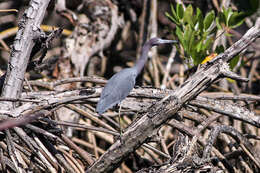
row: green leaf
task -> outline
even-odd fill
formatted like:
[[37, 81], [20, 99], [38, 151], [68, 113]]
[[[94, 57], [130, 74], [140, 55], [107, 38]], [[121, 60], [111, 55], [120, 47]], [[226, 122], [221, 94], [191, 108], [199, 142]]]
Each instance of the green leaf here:
[[243, 58], [242, 57], [240, 64], [241, 63], [242, 68], [244, 65], [245, 67], [245, 62]]
[[226, 22], [224, 13], [220, 12], [219, 14], [218, 12], [219, 22], [221, 24], [225, 24], [226, 26]]
[[232, 37], [232, 34], [230, 33], [225, 32], [225, 35], [228, 37]]
[[180, 20], [183, 18], [184, 14], [184, 10], [181, 4], [177, 4], [176, 9], [177, 15]]
[[212, 37], [211, 37], [207, 39], [205, 43], [204, 41], [204, 44], [202, 46], [202, 50], [207, 51], [205, 50], [209, 49], [209, 47], [213, 42], [213, 41]]
[[197, 64], [199, 57], [199, 53], [194, 50], [192, 50], [191, 55], [191, 57], [193, 61], [193, 65], [198, 65], [198, 62]]
[[172, 4], [170, 5], [171, 7], [171, 11], [172, 13], [174, 18], [177, 19], [178, 18], [174, 8]]
[[195, 31], [193, 30], [191, 30], [189, 42], [188, 51], [191, 52], [193, 48], [194, 49], [196, 49], [192, 46], [194, 46], [195, 40]]
[[222, 27], [220, 22], [220, 18], [218, 17], [216, 17], [216, 25], [219, 30], [222, 30]]
[[228, 82], [232, 83], [236, 83], [236, 81], [230, 78], [226, 78]]
[[199, 42], [196, 46], [197, 47], [195, 47], [197, 52], [200, 52], [202, 48], [203, 41], [204, 40], [200, 41]]
[[188, 54], [190, 49], [189, 46], [191, 45], [189, 45], [192, 34], [192, 30], [190, 25], [189, 25], [185, 28], [184, 35], [184, 45], [183, 45], [186, 52], [187, 50]]
[[171, 15], [167, 12], [164, 14], [177, 25], [180, 25], [181, 24], [177, 15], [172, 4], [171, 5], [170, 4], [171, 8], [172, 15]]
[[229, 26], [232, 28], [235, 28], [239, 26], [244, 22], [245, 16], [243, 12], [237, 13], [239, 12], [235, 12], [231, 15], [228, 25]]
[[203, 52], [197, 52], [195, 51], [191, 54], [193, 55], [193, 59], [194, 65], [197, 65], [201, 63], [205, 57], [207, 55]]
[[184, 22], [185, 24], [185, 22], [193, 26], [194, 26], [193, 19], [193, 9], [191, 5], [189, 5], [186, 9], [184, 13], [183, 23]]
[[213, 34], [217, 32], [217, 27], [214, 26], [214, 27], [209, 28], [212, 29], [208, 32], [210, 36], [212, 34]]
[[173, 23], [177, 24], [175, 25], [180, 25], [180, 23], [176, 20], [178, 19], [176, 19], [167, 12], [165, 14], [169, 19], [173, 21]]
[[199, 31], [203, 31], [203, 16], [201, 11], [198, 7], [196, 10], [196, 17], [198, 25], [198, 28], [201, 30]]
[[177, 26], [176, 27], [176, 34], [178, 38], [179, 42], [180, 40], [181, 45], [184, 45], [184, 41], [183, 34], [182, 30]]
[[207, 31], [208, 29], [214, 21], [215, 17], [215, 15], [214, 11], [212, 11], [208, 13], [205, 18], [203, 22], [204, 26], [204, 30]]
[[225, 24], [228, 28], [230, 26], [228, 25], [229, 23], [230, 18], [232, 14], [233, 13], [231, 8], [229, 7], [228, 9], [224, 9], [224, 6], [223, 8], [223, 12], [225, 19]]
[[237, 56], [236, 56], [230, 61], [229, 65], [232, 71], [234, 68], [238, 63], [240, 58], [238, 54]]

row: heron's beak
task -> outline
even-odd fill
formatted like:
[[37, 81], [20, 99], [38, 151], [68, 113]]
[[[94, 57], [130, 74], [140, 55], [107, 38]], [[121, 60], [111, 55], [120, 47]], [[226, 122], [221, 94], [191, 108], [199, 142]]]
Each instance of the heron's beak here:
[[160, 39], [159, 43], [162, 44], [167, 44], [174, 43], [178, 43], [178, 41], [176, 40], [168, 40]]

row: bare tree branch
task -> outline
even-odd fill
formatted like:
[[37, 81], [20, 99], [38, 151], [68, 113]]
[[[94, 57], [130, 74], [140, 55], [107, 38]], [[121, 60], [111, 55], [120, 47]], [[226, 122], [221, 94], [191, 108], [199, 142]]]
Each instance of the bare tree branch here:
[[[12, 49], [5, 80], [2, 92], [2, 97], [11, 98], [18, 98], [21, 92], [24, 76], [30, 56], [32, 49], [34, 45], [34, 39], [39, 37], [40, 29], [40, 25], [42, 22], [45, 12], [50, 0], [31, 0], [28, 8], [23, 15], [23, 16], [19, 22], [19, 29], [15, 38], [14, 45], [13, 43]], [[13, 102], [1, 102], [0, 104], [2, 109], [9, 109], [15, 106]]]

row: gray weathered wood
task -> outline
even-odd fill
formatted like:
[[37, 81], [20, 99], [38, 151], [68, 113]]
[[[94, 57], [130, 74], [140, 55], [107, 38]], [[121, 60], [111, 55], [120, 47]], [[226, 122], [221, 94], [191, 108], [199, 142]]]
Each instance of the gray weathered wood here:
[[[45, 12], [50, 0], [31, 0], [27, 9], [20, 20], [18, 25], [19, 29], [17, 33], [13, 44], [9, 61], [5, 80], [1, 96], [8, 98], [19, 98], [20, 93], [21, 93], [24, 76], [33, 46], [35, 44], [33, 40], [38, 36], [40, 29], [40, 25], [42, 22]], [[0, 105], [1, 108], [7, 110], [13, 107], [15, 102], [1, 102]]]

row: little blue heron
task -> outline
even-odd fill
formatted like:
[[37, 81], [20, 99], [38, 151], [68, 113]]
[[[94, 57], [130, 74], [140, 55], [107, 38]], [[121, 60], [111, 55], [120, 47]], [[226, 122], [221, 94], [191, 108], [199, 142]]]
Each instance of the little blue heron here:
[[172, 43], [177, 43], [177, 41], [175, 40], [166, 40], [158, 38], [153, 38], [146, 42], [142, 48], [142, 51], [140, 59], [137, 62], [134, 67], [124, 69], [117, 73], [112, 76], [108, 81], [103, 90], [101, 94], [101, 96], [96, 108], [96, 112], [99, 114], [102, 114], [108, 109], [119, 103], [127, 97], [130, 92], [134, 87], [135, 86], [136, 78], [138, 75], [142, 70], [147, 60], [148, 54], [149, 51], [151, 47], [156, 46], [161, 44]]

